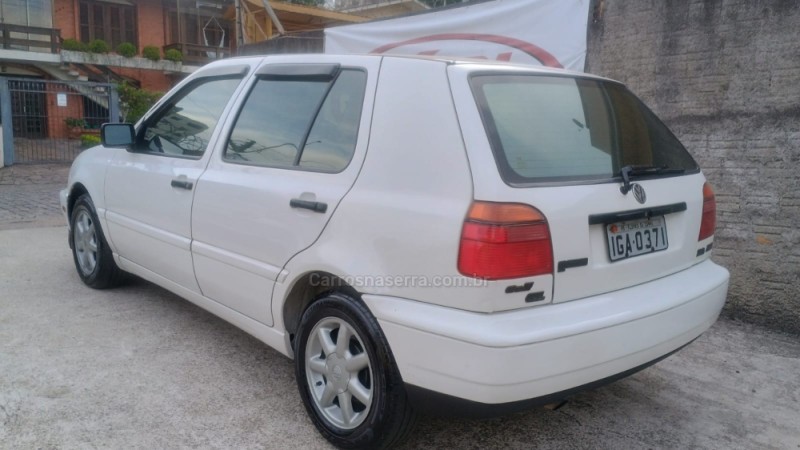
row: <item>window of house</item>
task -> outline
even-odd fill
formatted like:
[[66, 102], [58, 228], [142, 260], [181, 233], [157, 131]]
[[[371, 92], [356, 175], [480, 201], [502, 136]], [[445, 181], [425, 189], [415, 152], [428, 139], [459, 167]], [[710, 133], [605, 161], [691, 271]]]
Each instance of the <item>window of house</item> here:
[[116, 48], [120, 43], [127, 42], [137, 45], [135, 6], [88, 0], [81, 0], [79, 13], [80, 35], [81, 42], [89, 42], [96, 39], [101, 39], [109, 43], [112, 48]]
[[[45, 28], [53, 28], [52, 9], [52, 0], [0, 0], [0, 13], [2, 13], [2, 22], [6, 24]], [[0, 37], [2, 41], [3, 48], [41, 52], [50, 52], [49, 46], [33, 46], [25, 45], [24, 41], [50, 41], [50, 36], [46, 34], [11, 31]]]
[[180, 17], [176, 9], [172, 9], [167, 12], [167, 33], [170, 43], [180, 43], [225, 48], [229, 48], [233, 35], [232, 23], [222, 17], [200, 10], [193, 12], [181, 12]]
[[3, 23], [18, 25], [48, 28], [52, 28], [52, 0], [1, 0], [0, 5], [2, 8], [2, 15]]
[[363, 104], [366, 79], [366, 73], [358, 70], [342, 70], [331, 87], [330, 82], [304, 79], [260, 79], [252, 89], [231, 133], [224, 157], [227, 161], [271, 167], [293, 167], [324, 172], [339, 172], [349, 164], [355, 149]]

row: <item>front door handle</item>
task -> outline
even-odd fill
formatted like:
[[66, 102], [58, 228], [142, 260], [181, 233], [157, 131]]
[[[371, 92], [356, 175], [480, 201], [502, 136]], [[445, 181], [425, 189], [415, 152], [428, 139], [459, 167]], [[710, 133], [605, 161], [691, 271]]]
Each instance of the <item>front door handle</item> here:
[[175, 179], [171, 180], [171, 186], [176, 188], [180, 188], [188, 190], [190, 190], [194, 187], [192, 182], [185, 179], [181, 179], [179, 178], [180, 179]]
[[307, 209], [319, 213], [325, 213], [327, 210], [327, 204], [323, 202], [304, 200], [295, 198], [290, 200], [290, 207], [294, 208], [298, 208]]

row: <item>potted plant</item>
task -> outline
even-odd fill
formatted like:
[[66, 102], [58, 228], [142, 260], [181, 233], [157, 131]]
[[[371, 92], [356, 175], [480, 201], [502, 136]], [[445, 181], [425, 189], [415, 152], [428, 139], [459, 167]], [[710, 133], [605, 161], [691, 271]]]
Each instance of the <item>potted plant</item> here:
[[80, 118], [69, 117], [64, 120], [68, 128], [68, 135], [70, 139], [78, 139], [82, 133], [83, 129], [86, 125], [85, 119]]

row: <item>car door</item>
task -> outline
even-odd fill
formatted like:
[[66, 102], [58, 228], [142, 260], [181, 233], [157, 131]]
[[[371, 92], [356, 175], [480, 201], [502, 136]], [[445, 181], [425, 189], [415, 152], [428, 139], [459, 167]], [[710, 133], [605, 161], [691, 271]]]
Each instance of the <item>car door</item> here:
[[199, 292], [193, 269], [190, 250], [191, 234], [191, 210], [195, 185], [209, 158], [208, 146], [216, 137], [217, 125], [236, 89], [241, 83], [246, 66], [239, 65], [208, 70], [206, 75], [194, 78], [172, 94], [138, 128], [134, 146], [128, 151], [119, 151], [111, 162], [106, 175], [105, 196], [107, 207], [106, 215], [109, 236], [119, 256], [121, 267], [136, 265], [184, 288]]
[[320, 234], [342, 198], [355, 181], [366, 147], [372, 101], [365, 91], [375, 90], [377, 64], [364, 59], [360, 65], [274, 63], [263, 66], [256, 73], [238, 117], [231, 119], [229, 135], [219, 142], [217, 152], [199, 181], [192, 215], [194, 263], [198, 281], [204, 295], [260, 322], [272, 325], [270, 299], [274, 284], [287, 275], [282, 269], [291, 257], [311, 245]]

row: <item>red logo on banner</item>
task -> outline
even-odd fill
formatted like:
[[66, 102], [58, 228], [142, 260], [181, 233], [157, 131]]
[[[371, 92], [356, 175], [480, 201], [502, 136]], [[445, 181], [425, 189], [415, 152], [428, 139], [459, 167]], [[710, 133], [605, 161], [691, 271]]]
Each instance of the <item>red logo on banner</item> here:
[[[520, 51], [536, 59], [544, 66], [558, 68], [563, 68], [560, 62], [551, 54], [545, 50], [533, 44], [517, 39], [503, 36], [484, 34], [458, 33], [447, 33], [427, 36], [384, 45], [375, 49], [371, 53], [381, 54], [400, 47], [410, 45], [440, 41], [462, 40], [487, 42], [506, 46]], [[503, 61], [509, 61], [511, 57], [511, 53], [499, 53], [497, 59]], [[418, 53], [425, 55], [436, 55], [440, 50], [428, 50]], [[477, 57], [485, 59], [482, 55]]]

